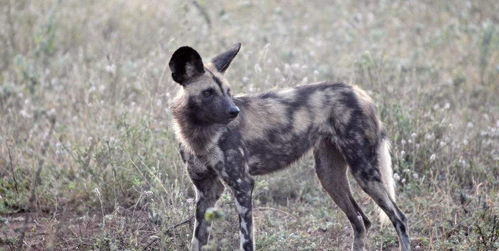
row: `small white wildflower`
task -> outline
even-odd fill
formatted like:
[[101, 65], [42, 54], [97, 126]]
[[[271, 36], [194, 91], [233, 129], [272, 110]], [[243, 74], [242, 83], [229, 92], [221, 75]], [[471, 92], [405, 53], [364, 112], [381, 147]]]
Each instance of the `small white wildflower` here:
[[411, 136], [412, 138], [416, 138], [417, 134], [416, 133], [412, 133]]
[[116, 65], [114, 64], [110, 64], [105, 66], [105, 71], [112, 74], [115, 74], [116, 70]]
[[419, 177], [420, 176], [416, 173], [414, 173], [413, 176], [414, 179], [418, 179]]
[[439, 142], [440, 147], [443, 147], [448, 144], [446, 142], [442, 140], [442, 141]]
[[146, 197], [149, 197], [153, 195], [153, 192], [151, 191], [145, 191], [144, 194]]
[[92, 191], [99, 197], [100, 197], [100, 192], [98, 188], [97, 187]]
[[85, 216], [78, 217], [77, 220], [80, 221], [86, 221], [88, 218], [88, 216], [84, 215]]
[[189, 204], [194, 202], [194, 199], [193, 198], [189, 198], [185, 201], [188, 203], [189, 203]]
[[56, 148], [56, 155], [60, 155], [64, 154], [65, 151], [61, 142], [57, 142], [55, 146]]
[[463, 143], [465, 146], [469, 144], [469, 142], [466, 138], [465, 140], [464, 138]]
[[429, 140], [433, 140], [434, 139], [434, 135], [432, 132], [431, 134], [427, 134], [425, 137], [425, 139]]
[[258, 73], [262, 72], [262, 69], [259, 64], [255, 64], [254, 67], [255, 72]]
[[400, 176], [396, 173], [395, 174], [394, 172], [393, 177], [395, 181], [399, 181], [400, 180]]
[[50, 109], [47, 113], [48, 115], [52, 116], [56, 114], [56, 110], [54, 108]]
[[450, 107], [450, 103], [446, 102], [443, 108], [445, 110], [449, 109]]
[[400, 153], [400, 154], [402, 157], [405, 156], [405, 151], [403, 149]]
[[472, 122], [468, 122], [467, 125], [468, 128], [473, 128], [473, 126], [474, 126]]
[[24, 109], [23, 108], [20, 112], [20, 115], [25, 118], [31, 118], [31, 115]]
[[406, 143], [406, 142], [403, 138], [401, 141], [402, 146], [403, 145], [407, 144]]
[[466, 166], [466, 160], [462, 159], [458, 161], [460, 162], [459, 163], [464, 167]]
[[436, 158], [436, 154], [432, 154], [430, 157], [430, 161], [432, 161], [433, 162]]
[[405, 183], [406, 179], [404, 177], [401, 181], [401, 183]]

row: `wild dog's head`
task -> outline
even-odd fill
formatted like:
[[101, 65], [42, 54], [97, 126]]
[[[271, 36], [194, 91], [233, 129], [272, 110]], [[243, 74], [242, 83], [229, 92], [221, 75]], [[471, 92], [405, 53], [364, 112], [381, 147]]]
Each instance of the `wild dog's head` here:
[[187, 46], [181, 47], [174, 52], [169, 63], [173, 80], [182, 86], [181, 99], [183, 113], [187, 115], [190, 123], [194, 123], [199, 125], [226, 124], [235, 118], [239, 113], [239, 109], [232, 100], [230, 89], [226, 80], [223, 75], [233, 59], [239, 51], [241, 44], [237, 43], [234, 47], [223, 53], [213, 58], [210, 63], [204, 65], [201, 57], [197, 51]]

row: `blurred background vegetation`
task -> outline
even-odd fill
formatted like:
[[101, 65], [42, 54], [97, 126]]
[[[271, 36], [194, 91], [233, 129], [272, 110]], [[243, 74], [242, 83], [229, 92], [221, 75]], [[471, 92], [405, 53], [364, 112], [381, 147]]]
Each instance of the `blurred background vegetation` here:
[[[176, 149], [168, 104], [178, 87], [171, 79], [167, 63], [174, 49], [185, 44], [194, 47], [207, 59], [239, 41], [244, 47], [226, 74], [234, 93], [253, 93], [325, 80], [356, 84], [367, 90], [375, 99], [391, 140], [399, 205], [409, 218], [413, 248], [423, 250], [494, 250], [499, 248], [499, 25], [499, 2], [495, 0], [467, 1], [274, 1], [86, 0], [0, 0], [0, 249], [100, 249], [109, 250], [138, 249], [185, 250], [190, 246], [194, 193]], [[258, 250], [344, 250], [350, 247], [352, 236], [349, 223], [318, 183], [311, 158], [305, 158], [286, 170], [256, 179], [255, 204], [256, 245]], [[210, 249], [232, 250], [238, 243], [237, 220], [231, 194], [226, 191], [217, 205], [225, 217], [214, 222]], [[372, 202], [353, 183], [357, 200], [375, 223], [369, 235], [371, 250], [392, 250], [398, 245], [392, 227], [380, 228]]]

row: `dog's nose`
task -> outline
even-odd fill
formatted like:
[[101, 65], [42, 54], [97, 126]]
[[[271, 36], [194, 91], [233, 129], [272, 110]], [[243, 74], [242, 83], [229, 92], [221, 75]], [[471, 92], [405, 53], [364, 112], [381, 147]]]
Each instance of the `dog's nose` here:
[[231, 107], [229, 111], [229, 115], [232, 119], [233, 118], [237, 117], [240, 111], [238, 107], [233, 107], [232, 108]]

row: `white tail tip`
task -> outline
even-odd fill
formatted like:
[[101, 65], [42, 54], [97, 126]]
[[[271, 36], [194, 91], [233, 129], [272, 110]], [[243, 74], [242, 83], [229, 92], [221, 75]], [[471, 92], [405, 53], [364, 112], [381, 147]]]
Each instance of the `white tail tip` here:
[[[388, 140], [382, 140], [378, 150], [378, 162], [381, 175], [381, 178], [387, 192], [391, 199], [395, 202], [395, 183], [393, 177], [393, 172], [391, 163], [391, 159], [389, 151], [390, 147]], [[390, 223], [389, 217], [385, 213], [380, 207], [379, 209], [379, 215], [381, 224], [384, 225]]]

